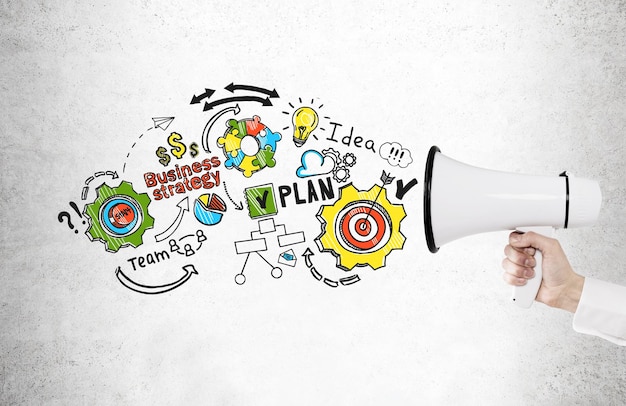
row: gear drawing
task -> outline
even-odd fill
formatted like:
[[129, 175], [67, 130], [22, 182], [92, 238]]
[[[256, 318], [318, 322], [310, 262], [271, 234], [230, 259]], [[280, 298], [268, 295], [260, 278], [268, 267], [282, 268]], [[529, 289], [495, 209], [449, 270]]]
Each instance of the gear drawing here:
[[352, 153], [346, 153], [343, 158], [343, 162], [346, 166], [347, 167], [351, 167], [355, 165], [356, 163], [356, 156]]
[[255, 116], [251, 119], [237, 120], [232, 119], [227, 122], [227, 129], [223, 137], [217, 138], [217, 144], [223, 151], [226, 158], [225, 167], [229, 169], [235, 168], [243, 173], [246, 178], [248, 178], [258, 171], [266, 167], [273, 167], [276, 163], [274, 156], [277, 146], [277, 142], [281, 140], [281, 134], [277, 132], [273, 132], [261, 122], [259, 116]]
[[351, 183], [342, 187], [339, 192], [340, 198], [332, 205], [323, 205], [316, 216], [322, 224], [322, 232], [315, 240], [321, 251], [332, 253], [337, 259], [337, 267], [347, 271], [357, 266], [370, 266], [375, 270], [385, 265], [386, 256], [393, 250], [402, 249], [405, 239], [404, 235], [400, 232], [400, 224], [406, 215], [403, 206], [390, 203], [386, 196], [386, 190], [376, 184], [366, 191], [359, 191]]
[[347, 180], [350, 176], [350, 171], [344, 166], [338, 165], [332, 170], [333, 178], [336, 182], [341, 183], [346, 182]]
[[143, 243], [142, 236], [146, 230], [153, 227], [154, 219], [148, 212], [148, 206], [151, 201], [147, 193], [138, 194], [134, 190], [131, 183], [123, 180], [119, 186], [112, 188], [104, 183], [96, 189], [97, 197], [94, 202], [85, 206], [84, 213], [89, 220], [89, 227], [85, 234], [93, 241], [98, 240], [105, 244], [105, 249], [110, 252], [116, 252], [122, 247], [127, 246], [138, 247]]

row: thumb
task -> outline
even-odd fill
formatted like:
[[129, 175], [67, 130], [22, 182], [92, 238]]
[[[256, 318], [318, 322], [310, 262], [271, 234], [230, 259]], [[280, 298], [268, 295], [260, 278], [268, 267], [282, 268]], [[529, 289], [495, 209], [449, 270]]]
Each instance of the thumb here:
[[532, 247], [540, 251], [545, 252], [550, 250], [556, 240], [537, 233], [530, 231], [525, 233], [515, 232], [511, 233], [509, 239], [509, 243], [512, 247], [521, 249], [525, 248]]

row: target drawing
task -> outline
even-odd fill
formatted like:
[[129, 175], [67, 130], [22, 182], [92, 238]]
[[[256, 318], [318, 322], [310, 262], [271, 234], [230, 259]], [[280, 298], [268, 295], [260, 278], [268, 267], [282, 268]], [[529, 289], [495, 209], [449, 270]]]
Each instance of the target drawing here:
[[148, 212], [148, 207], [151, 202], [149, 196], [145, 193], [135, 193], [131, 183], [122, 180], [119, 186], [113, 188], [104, 183], [96, 189], [97, 199], [92, 203], [85, 206], [84, 213], [88, 219], [90, 226], [86, 233], [91, 240], [98, 240], [104, 243], [108, 252], [116, 252], [122, 247], [131, 246], [136, 248], [143, 243], [143, 235], [146, 230], [153, 227], [154, 219]]
[[377, 185], [366, 191], [359, 191], [351, 183], [339, 189], [340, 198], [332, 205], [325, 205], [320, 208], [317, 217], [322, 224], [322, 232], [315, 240], [321, 251], [331, 253], [337, 257], [337, 267], [348, 271], [357, 266], [363, 266], [370, 265], [374, 270], [384, 266], [386, 257], [393, 249], [402, 249], [405, 239], [400, 230], [400, 223], [406, 215], [403, 206], [390, 203], [387, 199], [385, 189]]

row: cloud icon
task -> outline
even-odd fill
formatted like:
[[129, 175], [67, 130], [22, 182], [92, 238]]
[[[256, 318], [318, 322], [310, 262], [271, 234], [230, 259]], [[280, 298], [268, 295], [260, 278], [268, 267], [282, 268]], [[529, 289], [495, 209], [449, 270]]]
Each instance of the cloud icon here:
[[404, 149], [399, 143], [394, 142], [392, 143], [386, 143], [382, 144], [379, 150], [380, 156], [387, 161], [390, 165], [395, 166], [399, 166], [405, 168], [413, 162], [410, 151], [408, 149]]
[[299, 167], [296, 172], [297, 176], [301, 178], [318, 175], [327, 174], [333, 171], [336, 162], [331, 157], [322, 155], [317, 150], [308, 150], [303, 153], [301, 158], [302, 166]]

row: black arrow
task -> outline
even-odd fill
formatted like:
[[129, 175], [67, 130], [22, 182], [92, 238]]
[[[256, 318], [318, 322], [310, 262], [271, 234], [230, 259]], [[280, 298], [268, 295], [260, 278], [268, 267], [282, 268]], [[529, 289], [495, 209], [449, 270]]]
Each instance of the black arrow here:
[[203, 111], [207, 111], [219, 105], [231, 102], [239, 102], [250, 101], [262, 103], [263, 106], [272, 106], [272, 104], [269, 97], [265, 98], [253, 96], [237, 96], [233, 97], [217, 100], [210, 103], [206, 102], [205, 103]]
[[240, 201], [238, 205], [232, 198], [229, 193], [226, 187], [226, 181], [223, 182], [224, 186], [224, 189], [230, 201], [235, 205], [235, 209], [238, 210], [243, 210], [243, 205], [241, 201]]
[[205, 92], [204, 93], [197, 96], [195, 94], [192, 98], [190, 104], [199, 104], [202, 99], [207, 98], [207, 99], [211, 97], [215, 92], [215, 90], [205, 88]]
[[187, 282], [193, 274], [197, 275], [198, 273], [193, 264], [182, 266], [186, 274], [176, 281], [161, 285], [153, 286], [136, 283], [123, 273], [119, 265], [115, 272], [118, 279], [122, 285], [129, 289], [139, 293], [148, 294], [161, 294], [173, 290]]
[[310, 259], [310, 256], [313, 256], [314, 254], [308, 247], [307, 248], [303, 254], [302, 255], [305, 259], [305, 263], [308, 268], [312, 267], [312, 263]]
[[277, 93], [276, 89], [271, 90], [259, 87], [248, 85], [244, 85], [231, 83], [224, 88], [232, 93], [236, 90], [245, 90], [257, 92], [265, 94], [272, 98], [278, 98], [279, 94]]

